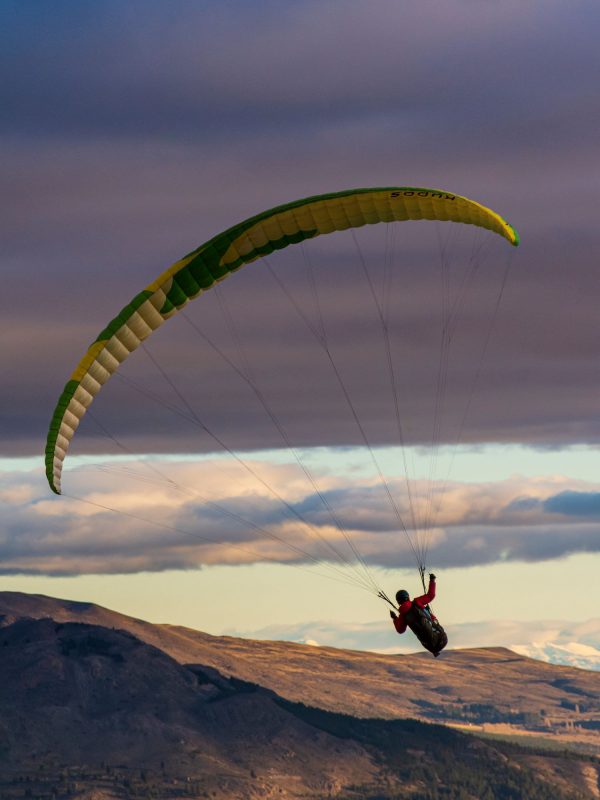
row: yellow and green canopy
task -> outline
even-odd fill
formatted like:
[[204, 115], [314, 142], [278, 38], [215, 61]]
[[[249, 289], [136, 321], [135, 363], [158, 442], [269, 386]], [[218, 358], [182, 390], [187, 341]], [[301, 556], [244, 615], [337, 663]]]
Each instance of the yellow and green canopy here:
[[52, 491], [60, 494], [62, 465], [72, 438], [83, 416], [102, 386], [134, 350], [156, 329], [193, 299], [242, 266], [280, 249], [320, 235], [376, 223], [412, 220], [436, 220], [470, 224], [496, 232], [515, 246], [520, 242], [516, 231], [495, 212], [467, 198], [441, 190], [410, 187], [356, 189], [306, 198], [274, 208], [227, 229], [175, 263], [131, 300], [101, 332], [82, 358], [59, 398], [48, 432], [46, 448], [46, 473]]

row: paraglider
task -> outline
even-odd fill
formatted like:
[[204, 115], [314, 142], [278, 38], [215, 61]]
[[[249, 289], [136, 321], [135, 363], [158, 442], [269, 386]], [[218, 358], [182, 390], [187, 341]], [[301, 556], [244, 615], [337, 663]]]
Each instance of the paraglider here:
[[432, 572], [429, 576], [429, 584], [427, 592], [411, 601], [409, 594], [406, 590], [399, 590], [396, 594], [396, 600], [398, 604], [398, 614], [390, 610], [390, 615], [397, 633], [402, 635], [408, 627], [413, 632], [424, 648], [437, 657], [448, 643], [447, 635], [431, 609], [429, 604], [436, 598], [436, 577]]
[[[466, 197], [436, 189], [412, 187], [389, 187], [350, 190], [301, 199], [263, 212], [227, 229], [176, 262], [136, 295], [99, 334], [80, 361], [58, 400], [48, 431], [46, 447], [46, 474], [51, 490], [60, 495], [63, 464], [76, 430], [102, 387], [117, 371], [123, 362], [158, 328], [201, 294], [210, 290], [231, 273], [272, 253], [323, 235], [369, 225], [417, 220], [460, 223], [491, 231], [516, 246], [520, 239], [513, 227], [495, 212]], [[430, 592], [412, 602], [412, 615], [400, 610], [400, 615], [417, 635], [424, 646], [436, 655], [444, 646], [442, 629], [431, 613], [428, 619], [439, 635], [434, 639], [418, 635], [428, 626], [419, 616], [421, 610], [426, 614], [430, 599], [420, 603]], [[407, 526], [401, 521], [398, 506], [387, 484], [331, 354], [325, 349], [345, 398], [359, 427], [363, 443], [370, 452], [382, 485], [399, 521], [399, 526], [408, 537]], [[390, 602], [368, 575], [366, 564], [336, 519], [338, 526], [363, 570], [362, 587]], [[237, 370], [253, 390], [289, 447], [288, 437], [272, 410], [248, 377]], [[397, 390], [388, 331], [376, 301], [383, 327], [391, 383], [395, 396]], [[420, 571], [423, 576], [425, 552], [411, 545]], [[304, 466], [294, 454], [319, 497], [327, 502]], [[292, 513], [301, 518], [295, 507], [277, 495]], [[293, 547], [300, 555], [307, 555], [300, 547]], [[330, 551], [339, 556], [339, 550], [332, 545]], [[242, 459], [226, 448], [244, 466]], [[396, 414], [399, 420], [397, 395]]]
[[237, 269], [277, 250], [316, 236], [369, 224], [411, 220], [432, 220], [451, 221], [474, 225], [496, 232], [515, 246], [519, 243], [518, 235], [512, 226], [491, 210], [469, 199], [438, 190], [405, 187], [382, 189], [362, 189], [312, 197], [277, 207], [247, 220], [218, 235], [175, 263], [131, 300], [101, 332], [82, 358], [59, 398], [49, 429], [46, 447], [46, 472], [51, 490], [60, 495], [62, 466], [72, 438], [82, 418], [101, 388], [130, 354], [160, 326], [192, 300]]

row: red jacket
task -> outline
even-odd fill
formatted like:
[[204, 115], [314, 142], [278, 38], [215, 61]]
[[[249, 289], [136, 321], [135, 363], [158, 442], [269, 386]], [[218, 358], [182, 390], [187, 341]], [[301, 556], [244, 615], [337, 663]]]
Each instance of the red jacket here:
[[[393, 619], [394, 625], [397, 633], [401, 634], [405, 632], [407, 627], [405, 616], [409, 611], [413, 603], [416, 603], [419, 607], [423, 608], [433, 601], [436, 595], [436, 585], [435, 580], [430, 579], [427, 593], [412, 600], [405, 601], [399, 608], [399, 615]], [[430, 612], [433, 619], [436, 620], [435, 616]]]

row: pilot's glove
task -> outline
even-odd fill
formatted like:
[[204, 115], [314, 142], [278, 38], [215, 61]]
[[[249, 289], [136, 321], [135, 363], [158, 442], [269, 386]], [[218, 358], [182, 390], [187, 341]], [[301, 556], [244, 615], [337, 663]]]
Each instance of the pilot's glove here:
[[396, 619], [397, 617], [397, 615], [393, 612], [395, 611], [390, 610], [390, 616], [392, 619]]
[[436, 575], [432, 573], [430, 573], [429, 576], [430, 580], [436, 581]]

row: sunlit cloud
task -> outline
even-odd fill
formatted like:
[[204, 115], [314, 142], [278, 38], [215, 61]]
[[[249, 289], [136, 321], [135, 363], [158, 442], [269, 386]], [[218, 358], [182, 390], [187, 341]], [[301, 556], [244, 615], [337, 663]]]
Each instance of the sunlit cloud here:
[[[310, 483], [297, 464], [245, 458], [244, 464], [227, 465], [209, 458], [179, 460], [155, 458], [145, 464], [121, 460], [109, 470], [84, 467], [69, 470], [70, 493], [62, 497], [48, 496], [40, 471], [5, 473], [0, 489], [3, 499], [3, 532], [0, 547], [3, 569], [13, 572], [57, 574], [108, 573], [186, 569], [218, 564], [246, 564], [272, 561], [345, 571], [356, 568], [358, 554], [373, 566], [400, 568], [413, 564], [412, 545], [427, 542], [430, 561], [444, 567], [481, 565], [510, 561], [540, 561], [579, 552], [600, 551], [596, 508], [598, 485], [556, 476], [529, 478], [514, 477], [497, 482], [448, 482], [434, 515], [429, 506], [431, 529], [414, 530], [405, 480], [400, 477], [388, 480], [407, 531], [402, 530], [386, 489], [350, 469], [349, 473], [313, 469]], [[411, 499], [418, 519], [425, 519], [429, 486], [425, 481], [412, 481]]]

